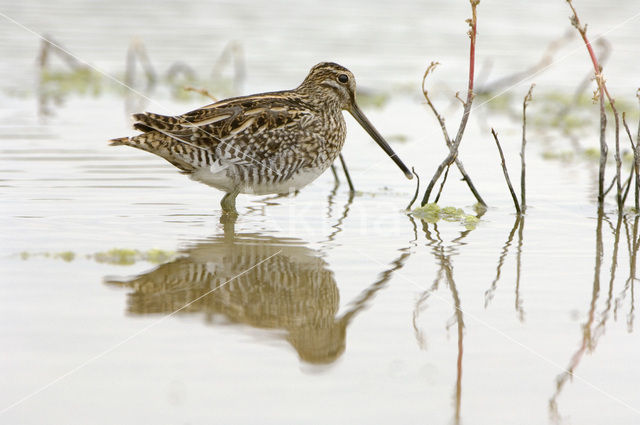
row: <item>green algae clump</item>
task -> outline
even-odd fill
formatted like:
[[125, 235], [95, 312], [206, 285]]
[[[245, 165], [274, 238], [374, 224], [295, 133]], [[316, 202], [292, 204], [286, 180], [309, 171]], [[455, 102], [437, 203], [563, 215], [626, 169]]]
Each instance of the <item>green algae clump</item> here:
[[449, 222], [457, 222], [463, 225], [468, 230], [473, 230], [477, 225], [479, 218], [473, 215], [467, 214], [460, 208], [448, 206], [449, 207], [440, 207], [434, 203], [430, 203], [420, 207], [416, 208], [410, 212], [411, 215], [429, 223], [436, 223], [441, 220]]

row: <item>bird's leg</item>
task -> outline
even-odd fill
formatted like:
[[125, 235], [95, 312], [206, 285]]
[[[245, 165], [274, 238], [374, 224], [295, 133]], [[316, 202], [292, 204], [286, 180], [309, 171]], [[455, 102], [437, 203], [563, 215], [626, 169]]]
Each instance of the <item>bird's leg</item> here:
[[238, 215], [235, 205], [236, 198], [239, 193], [239, 187], [230, 192], [225, 194], [221, 201], [221, 205], [223, 213], [224, 214]]
[[340, 184], [340, 180], [337, 173], [336, 169], [335, 164], [332, 163], [330, 168], [334, 178], [334, 182], [336, 187]]
[[[347, 182], [351, 193], [355, 193], [355, 189], [348, 171], [346, 163], [342, 154], [340, 152], [339, 157]], [[337, 173], [333, 175], [337, 178]]]

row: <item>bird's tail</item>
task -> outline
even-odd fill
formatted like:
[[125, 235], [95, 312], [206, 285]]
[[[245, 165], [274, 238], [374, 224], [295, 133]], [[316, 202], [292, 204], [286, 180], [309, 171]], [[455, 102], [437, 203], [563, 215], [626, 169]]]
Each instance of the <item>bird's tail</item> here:
[[181, 143], [166, 135], [155, 131], [152, 131], [132, 137], [127, 137], [117, 138], [109, 140], [110, 146], [129, 146], [152, 153], [163, 158], [187, 174], [195, 171], [198, 160], [202, 160], [200, 152], [195, 152], [197, 148]]
[[112, 146], [116, 146], [127, 145], [131, 146], [130, 138], [128, 137], [124, 137], [120, 138], [117, 138], [109, 140], [109, 145]]

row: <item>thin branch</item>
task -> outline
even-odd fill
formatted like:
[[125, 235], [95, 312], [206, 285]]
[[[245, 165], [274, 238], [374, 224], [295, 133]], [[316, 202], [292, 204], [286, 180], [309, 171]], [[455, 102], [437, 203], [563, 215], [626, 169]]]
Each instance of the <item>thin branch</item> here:
[[532, 92], [536, 84], [531, 84], [529, 90], [524, 98], [523, 102], [522, 125], [522, 140], [520, 156], [521, 158], [521, 177], [520, 181], [521, 185], [521, 208], [522, 212], [526, 212], [526, 165], [525, 158], [526, 136], [526, 110], [528, 102], [532, 100]]
[[443, 117], [439, 114], [432, 102], [425, 87], [426, 78], [439, 64], [439, 62], [432, 61], [427, 68], [423, 76], [422, 83], [422, 87], [423, 95], [439, 123], [440, 125], [446, 141], [447, 141], [447, 145], [451, 145], [451, 140], [449, 136], [445, 125], [445, 121]]
[[197, 93], [205, 97], [207, 97], [217, 103], [218, 99], [210, 93], [207, 89], [197, 88], [190, 86], [186, 86], [183, 88], [185, 91], [189, 91]]
[[414, 167], [412, 167], [412, 172], [416, 178], [417, 182], [416, 183], [416, 190], [413, 197], [408, 205], [407, 204], [406, 210], [409, 211], [416, 200], [419, 194], [420, 184], [420, 180], [419, 176], [415, 171]]
[[604, 98], [600, 92], [599, 98], [600, 110], [600, 158], [599, 162], [598, 203], [602, 204], [606, 195], [604, 191], [604, 185], [606, 165], [608, 151], [608, 147], [606, 141], [606, 128], [607, 120], [606, 116]]
[[[424, 97], [439, 123], [443, 133], [447, 145], [451, 150], [452, 146], [452, 142], [450, 138], [446, 127], [444, 118], [439, 113], [430, 99], [427, 89], [425, 87], [426, 78], [435, 68], [440, 63], [436, 62], [431, 62], [424, 74], [422, 82], [422, 88]], [[456, 157], [455, 159], [455, 163], [472, 193], [478, 202], [483, 206], [487, 205], [475, 187], [470, 177], [467, 173], [460, 158]]]
[[[636, 167], [636, 177], [635, 200], [635, 207], [636, 213], [640, 213], [640, 121], [639, 119], [638, 129], [635, 147], [634, 154], [635, 161]], [[640, 102], [640, 89], [638, 89], [636, 94]]]
[[449, 171], [450, 171], [450, 166], [447, 166], [445, 173], [443, 178], [438, 192], [434, 202], [437, 203], [438, 203], [439, 200], [443, 189], [447, 179]]
[[606, 196], [611, 190], [616, 182], [616, 177], [614, 177], [609, 185], [606, 190], [604, 190], [603, 196], [607, 197]]
[[623, 185], [623, 191], [622, 202], [623, 206], [626, 201], [632, 182], [634, 178], [635, 170], [635, 165], [634, 163], [630, 169], [630, 173], [627, 179]]
[[[626, 121], [626, 115], [623, 111], [622, 118], [623, 116], [623, 124], [629, 139], [634, 157], [634, 162], [632, 166], [632, 177], [635, 172], [635, 196], [635, 204], [636, 212], [639, 208], [638, 203], [638, 192], [640, 188], [640, 149], [638, 149], [638, 144], [634, 142], [630, 130]], [[627, 195], [630, 187], [631, 181], [629, 181], [629, 185], [626, 189], [623, 198], [623, 205]], [[639, 124], [638, 141], [640, 141], [640, 122]]]
[[[620, 128], [619, 115], [615, 107], [615, 100], [608, 97], [610, 105], [614, 114], [615, 130], [615, 155], [616, 171], [617, 189], [617, 193], [616, 198], [619, 210], [622, 211], [623, 207], [622, 196], [621, 169], [622, 165], [620, 151], [620, 147], [619, 136]], [[606, 92], [606, 86], [605, 88], [605, 94]]]
[[[442, 174], [445, 168], [456, 160], [460, 143], [470, 114], [472, 102], [474, 97], [473, 89], [474, 83], [475, 51], [475, 47], [477, 30], [477, 19], [476, 8], [480, 0], [470, 0], [472, 12], [472, 18], [467, 21], [470, 27], [469, 33], [470, 41], [469, 66], [469, 76], [467, 96], [461, 122], [455, 139], [449, 147], [450, 149], [449, 153], [436, 170], [428, 186], [422, 201], [422, 206], [428, 203], [431, 192], [436, 182]], [[470, 179], [466, 179], [469, 185]], [[485, 206], [484, 202], [480, 202]]]
[[570, 19], [572, 24], [579, 32], [584, 42], [594, 67], [595, 76], [598, 86], [598, 90], [600, 98], [601, 126], [601, 134], [600, 139], [601, 151], [599, 181], [599, 193], [598, 200], [601, 205], [604, 200], [604, 194], [603, 190], [604, 178], [604, 168], [606, 165], [606, 159], [607, 149], [605, 137], [606, 119], [603, 96], [606, 96], [614, 115], [615, 123], [616, 151], [615, 155], [616, 163], [617, 198], [618, 208], [622, 209], [622, 186], [620, 174], [621, 168], [621, 164], [619, 148], [619, 116], [615, 105], [615, 101], [611, 96], [606, 86], [606, 82], [602, 73], [602, 67], [598, 61], [592, 46], [586, 34], [587, 27], [581, 23], [571, 0], [566, 0], [573, 13]]
[[507, 169], [505, 160], [503, 152], [500, 144], [498, 138], [497, 134], [492, 127], [491, 132], [495, 140], [500, 155], [503, 172], [512, 198], [514, 203], [515, 208], [518, 214], [521, 215], [521, 211], [519, 203], [516, 195], [511, 183]]

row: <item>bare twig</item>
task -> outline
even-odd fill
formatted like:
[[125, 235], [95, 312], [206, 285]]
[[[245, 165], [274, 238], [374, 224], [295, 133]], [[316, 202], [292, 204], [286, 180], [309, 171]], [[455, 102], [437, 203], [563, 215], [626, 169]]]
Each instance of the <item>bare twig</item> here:
[[[638, 147], [638, 142], [634, 143], [630, 130], [626, 121], [626, 115], [623, 111], [622, 118], [623, 116], [623, 124], [629, 139], [634, 157], [634, 162], [632, 166], [632, 177], [635, 172], [635, 207], [637, 211], [639, 207], [638, 193], [640, 189], [640, 150]], [[623, 198], [623, 204], [626, 199], [631, 183], [629, 180], [629, 185], [626, 189]], [[638, 141], [640, 141], [640, 122], [639, 124]]]
[[412, 166], [412, 172], [416, 178], [417, 182], [416, 183], [416, 190], [413, 197], [409, 203], [406, 208], [406, 210], [410, 210], [412, 206], [416, 200], [419, 194], [420, 184], [420, 179], [418, 174], [416, 173], [414, 168]]
[[[619, 211], [623, 210], [622, 193], [621, 170], [622, 163], [621, 160], [620, 149], [619, 136], [620, 128], [619, 115], [615, 107], [615, 100], [608, 97], [610, 105], [614, 114], [615, 130], [615, 156], [616, 169], [617, 191], [616, 198]], [[605, 94], [606, 92], [606, 86], [605, 88]]]
[[606, 165], [606, 161], [607, 149], [605, 137], [606, 121], [606, 114], [604, 106], [604, 96], [606, 96], [614, 115], [615, 122], [616, 150], [615, 156], [616, 164], [617, 198], [618, 208], [622, 209], [622, 185], [620, 176], [621, 166], [619, 147], [619, 116], [615, 105], [615, 101], [611, 96], [606, 86], [606, 82], [602, 73], [602, 67], [599, 63], [591, 44], [586, 33], [587, 27], [581, 23], [571, 0], [566, 0], [573, 13], [570, 19], [572, 24], [579, 32], [584, 42], [594, 67], [594, 70], [600, 98], [601, 128], [600, 142], [601, 148], [600, 168], [599, 177], [599, 193], [598, 200], [601, 205], [605, 196], [603, 191], [604, 179], [604, 169]]
[[522, 126], [522, 140], [520, 156], [521, 158], [521, 207], [522, 212], [526, 212], [526, 165], [525, 158], [526, 136], [526, 110], [528, 102], [532, 100], [532, 91], [536, 84], [531, 84], [528, 92], [523, 101]]
[[449, 171], [450, 171], [450, 164], [446, 169], [438, 192], [434, 202], [437, 203], [438, 203], [443, 189], [447, 179]]
[[448, 145], [452, 142], [449, 136], [445, 125], [444, 118], [440, 115], [431, 101], [426, 88], [425, 89], [425, 84], [427, 76], [439, 65], [439, 62], [432, 61], [427, 68], [423, 76], [422, 83], [422, 87], [423, 95], [439, 123], [441, 127], [443, 133]]
[[341, 163], [347, 182], [351, 193], [355, 193], [355, 191], [354, 186], [349, 173], [346, 163], [342, 154], [341, 152], [339, 155], [339, 159]]
[[[427, 89], [425, 87], [425, 82], [427, 77], [435, 68], [440, 63], [436, 62], [431, 62], [424, 74], [422, 82], [422, 86], [423, 94], [429, 106], [436, 117], [441, 127], [447, 145], [451, 150], [452, 142], [450, 138], [446, 127], [444, 118], [439, 113], [430, 99]], [[455, 159], [455, 163], [472, 193], [481, 206], [486, 206], [486, 204], [477, 190], [470, 177], [467, 173], [460, 158], [456, 157]]]
[[[436, 170], [426, 190], [421, 205], [427, 205], [431, 192], [436, 182], [443, 172], [445, 168], [451, 165], [457, 157], [459, 146], [471, 111], [471, 107], [474, 96], [473, 90], [474, 84], [475, 50], [475, 46], [477, 30], [477, 17], [476, 10], [479, 0], [470, 0], [472, 12], [472, 18], [467, 21], [470, 27], [469, 33], [470, 41], [469, 66], [469, 75], [467, 95], [462, 118], [459, 128], [454, 141], [449, 147], [449, 153]], [[484, 206], [486, 204], [479, 200]], [[471, 180], [467, 180], [468, 185]]]
[[608, 187], [604, 190], [603, 196], [607, 197], [606, 196], [611, 190], [616, 182], [616, 178], [614, 175], [614, 177], [611, 181], [611, 182]]
[[519, 216], [521, 213], [520, 206], [516, 195], [511, 183], [508, 172], [503, 152], [500, 144], [498, 138], [497, 134], [492, 127], [491, 132], [495, 140], [500, 155], [503, 172], [510, 192], [514, 203], [515, 208]]
[[599, 162], [598, 203], [602, 204], [606, 195], [604, 189], [604, 185], [606, 165], [608, 151], [608, 147], [606, 141], [606, 127], [607, 121], [605, 109], [604, 96], [599, 95], [600, 113], [600, 155]]
[[623, 191], [622, 202], [623, 206], [626, 201], [635, 173], [635, 164], [633, 164], [630, 169], [630, 173], [627, 179], [623, 185]]
[[[634, 153], [634, 157], [636, 166], [636, 177], [635, 200], [635, 207], [636, 213], [640, 213], [640, 121], [639, 119], [638, 129], [635, 147]], [[640, 89], [638, 89], [636, 94], [640, 102]]]
[[216, 102], [219, 100], [214, 96], [206, 89], [201, 88], [197, 88], [190, 86], [186, 86], [183, 88], [185, 91], [189, 91], [197, 93], [205, 97], [207, 97]]

